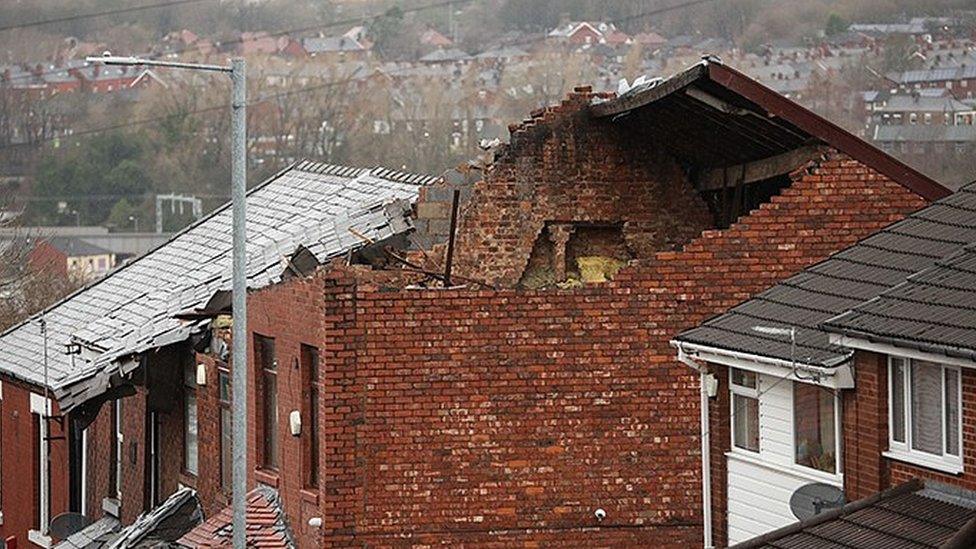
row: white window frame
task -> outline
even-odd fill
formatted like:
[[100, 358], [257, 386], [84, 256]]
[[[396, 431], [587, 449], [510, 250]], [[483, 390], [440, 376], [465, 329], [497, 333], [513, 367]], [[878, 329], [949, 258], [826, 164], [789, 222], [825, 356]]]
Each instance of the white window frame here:
[[792, 381], [794, 386], [790, 388], [791, 412], [791, 417], [793, 465], [804, 471], [823, 476], [838, 481], [843, 478], [843, 462], [842, 418], [842, 403], [839, 390], [835, 390], [818, 384], [806, 383], [815, 387], [819, 390], [831, 392], [834, 398], [834, 439], [835, 446], [834, 451], [835, 469], [833, 473], [807, 466], [797, 462], [797, 436], [796, 417], [795, 386], [804, 382]]
[[[908, 357], [888, 355], [887, 363], [888, 383], [888, 451], [882, 453], [885, 457], [952, 474], [960, 474], [964, 472], [963, 403], [962, 395], [963, 371], [960, 366], [925, 360], [939, 366], [942, 383], [941, 398], [942, 417], [941, 419], [943, 451], [941, 456], [918, 450], [912, 449], [911, 382], [911, 371], [916, 360]], [[945, 381], [946, 369], [955, 371], [958, 379], [957, 408], [959, 417], [957, 433], [959, 456], [950, 455], [946, 451], [948, 440], [946, 429]], [[905, 366], [903, 376], [903, 392], [904, 442], [895, 441], [893, 433], [894, 419], [893, 398], [893, 359], [902, 360]]]
[[[729, 377], [730, 397], [729, 401], [730, 411], [730, 432], [729, 432], [731, 448], [731, 452], [742, 452], [748, 455], [753, 455], [757, 456], [761, 454], [762, 446], [761, 425], [758, 424], [759, 418], [757, 418], [757, 426], [760, 430], [759, 447], [754, 451], [744, 447], [738, 446], [735, 439], [735, 423], [736, 417], [735, 400], [735, 395], [754, 399], [757, 403], [757, 408], [761, 406], [760, 392], [759, 387], [761, 375], [757, 372], [733, 367], [729, 367]], [[756, 382], [754, 388], [736, 384], [733, 380], [733, 375], [736, 370], [753, 375]]]
[[52, 541], [48, 533], [50, 521], [50, 472], [48, 460], [48, 452], [49, 446], [48, 419], [51, 415], [51, 401], [42, 395], [35, 393], [30, 393], [30, 412], [39, 425], [39, 500], [37, 504], [39, 508], [39, 526], [37, 530], [32, 529], [28, 531], [28, 541], [42, 547], [51, 547]]

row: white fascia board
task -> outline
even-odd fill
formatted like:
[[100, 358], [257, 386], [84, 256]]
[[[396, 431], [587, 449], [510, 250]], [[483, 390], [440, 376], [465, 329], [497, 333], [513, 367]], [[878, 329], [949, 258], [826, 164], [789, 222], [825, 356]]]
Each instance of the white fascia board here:
[[[739, 369], [770, 375], [776, 377], [787, 377], [795, 381], [814, 384], [836, 389], [851, 389], [855, 387], [853, 375], [849, 364], [840, 365], [834, 368], [826, 368], [797, 362], [795, 366], [801, 373], [800, 377], [793, 373], [794, 364], [788, 361], [746, 353], [677, 341], [672, 341], [671, 344], [679, 349], [679, 353], [689, 355], [698, 360], [720, 364]], [[814, 374], [820, 377], [819, 382], [815, 382], [807, 377]], [[803, 376], [803, 372], [807, 372], [807, 376]]]
[[872, 352], [899, 357], [909, 358], [968, 368], [976, 368], [976, 362], [963, 358], [934, 353], [883, 343], [874, 342], [864, 339], [837, 334], [830, 334], [830, 343], [848, 348]]

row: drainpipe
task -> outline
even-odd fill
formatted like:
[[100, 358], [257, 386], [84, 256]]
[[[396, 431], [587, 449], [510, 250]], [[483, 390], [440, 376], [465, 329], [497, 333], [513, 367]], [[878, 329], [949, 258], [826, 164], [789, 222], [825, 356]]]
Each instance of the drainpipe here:
[[708, 384], [709, 374], [704, 366], [694, 361], [679, 344], [678, 349], [678, 361], [699, 372], [700, 390], [700, 432], [701, 449], [703, 524], [703, 549], [712, 549], [712, 526], [711, 487], [709, 421], [709, 397]]

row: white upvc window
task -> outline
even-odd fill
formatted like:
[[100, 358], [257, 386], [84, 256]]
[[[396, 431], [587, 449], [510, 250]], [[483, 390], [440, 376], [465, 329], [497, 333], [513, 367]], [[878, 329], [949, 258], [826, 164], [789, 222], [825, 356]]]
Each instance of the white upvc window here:
[[738, 449], [756, 453], [760, 452], [759, 395], [759, 375], [753, 372], [730, 367], [730, 386], [731, 396], [730, 401], [732, 424], [731, 432], [733, 451]]
[[959, 473], [963, 472], [962, 447], [962, 406], [961, 369], [957, 366], [893, 356], [889, 356], [888, 375], [889, 419], [889, 451], [885, 454], [889, 457], [950, 473]]

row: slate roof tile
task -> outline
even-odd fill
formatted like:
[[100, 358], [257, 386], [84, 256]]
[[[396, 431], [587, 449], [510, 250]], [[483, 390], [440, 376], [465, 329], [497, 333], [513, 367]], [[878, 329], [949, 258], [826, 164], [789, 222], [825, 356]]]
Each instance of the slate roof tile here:
[[[43, 355], [45, 341], [37, 321], [42, 316], [47, 322], [49, 358], [49, 384], [58, 398], [84, 399], [92, 394], [72, 385], [89, 379], [109, 362], [152, 347], [167, 338], [185, 338], [197, 325], [172, 318], [173, 313], [202, 306], [212, 294], [230, 281], [230, 208], [227, 204], [149, 252], [59, 302], [29, 320], [0, 334], [0, 371], [33, 384], [43, 385], [43, 366], [37, 358]], [[280, 250], [273, 247], [294, 235], [299, 239], [305, 230], [316, 236], [324, 225], [333, 230], [337, 219], [347, 224], [367, 223], [380, 237], [382, 206], [398, 200], [415, 201], [420, 186], [437, 180], [431, 176], [416, 176], [386, 169], [360, 169], [303, 161], [248, 191], [248, 271], [252, 280], [264, 284], [274, 282]], [[64, 345], [73, 340], [103, 352], [94, 363], [64, 354]], [[338, 241], [330, 240], [320, 253], [325, 257], [346, 252], [331, 246], [362, 246], [360, 239], [346, 239]]]

